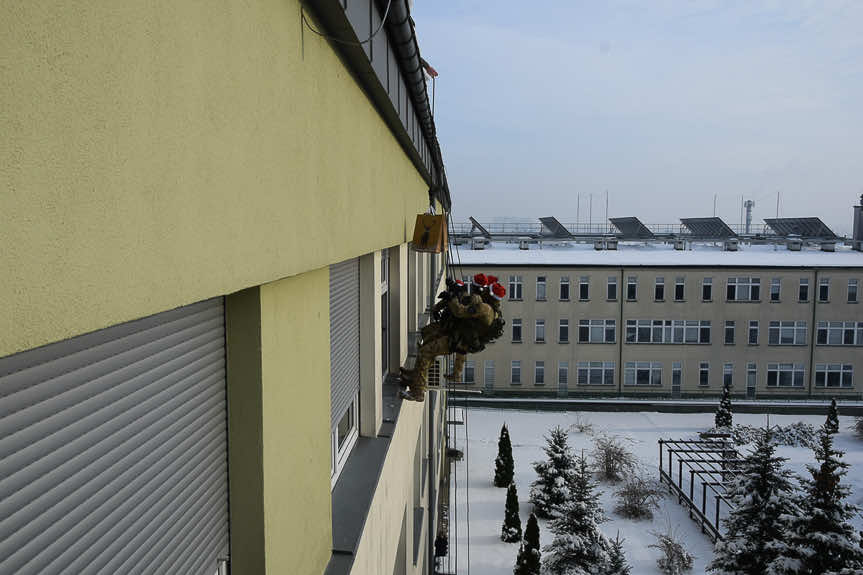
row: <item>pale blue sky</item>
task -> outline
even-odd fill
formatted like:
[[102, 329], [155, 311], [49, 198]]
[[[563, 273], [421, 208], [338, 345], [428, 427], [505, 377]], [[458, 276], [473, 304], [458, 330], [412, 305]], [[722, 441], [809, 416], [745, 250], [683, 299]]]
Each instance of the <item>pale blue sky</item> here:
[[604, 190], [610, 190], [610, 216], [638, 215], [647, 223], [671, 223], [682, 217], [712, 216], [714, 194], [718, 194], [718, 214], [731, 224], [740, 221], [740, 195], [756, 200], [755, 221], [775, 215], [777, 190], [782, 192], [781, 216], [819, 215], [838, 232], [850, 233], [851, 206], [863, 191], [863, 1], [760, 2], [610, 1], [606, 2], [542, 1], [416, 0], [412, 8], [423, 55], [437, 70], [436, 120], [453, 196], [456, 220], [466, 220], [468, 216], [558, 216], [562, 221], [575, 221], [577, 194], [582, 193], [582, 221], [586, 220], [587, 194], [594, 193], [594, 221], [604, 217]]

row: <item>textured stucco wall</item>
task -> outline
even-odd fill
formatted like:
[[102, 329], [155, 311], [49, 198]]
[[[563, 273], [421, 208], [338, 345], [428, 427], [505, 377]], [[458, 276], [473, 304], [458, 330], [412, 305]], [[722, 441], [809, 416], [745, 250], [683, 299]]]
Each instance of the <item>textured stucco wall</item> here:
[[329, 419], [330, 404], [329, 317], [329, 269], [324, 268], [261, 286], [261, 331], [264, 515], [266, 553], [266, 574], [323, 573], [332, 550], [331, 519]]
[[307, 33], [302, 41], [298, 0], [121, 3], [96, 0], [88, 3], [35, 1], [0, 3], [0, 265], [0, 356], [206, 298], [265, 283], [403, 242], [411, 231], [415, 214], [427, 208], [427, 187], [383, 121], [326, 41]]

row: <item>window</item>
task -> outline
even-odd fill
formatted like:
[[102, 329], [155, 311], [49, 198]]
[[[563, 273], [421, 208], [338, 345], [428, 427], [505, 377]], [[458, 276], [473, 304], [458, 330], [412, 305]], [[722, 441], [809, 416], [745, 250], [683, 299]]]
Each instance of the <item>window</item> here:
[[570, 280], [568, 276], [560, 277], [559, 294], [559, 299], [562, 301], [568, 301], [570, 298]]
[[612, 301], [617, 301], [617, 277], [609, 276], [607, 282], [607, 300]]
[[603, 319], [593, 320], [586, 320], [579, 320], [579, 331], [578, 339], [579, 343], [614, 343], [616, 340], [616, 320], [612, 319], [602, 320]]
[[695, 344], [709, 344], [711, 340], [711, 320], [660, 320], [640, 319], [638, 320], [626, 320], [626, 343], [633, 343]]
[[770, 321], [768, 331], [768, 345], [805, 345], [807, 338], [807, 323], [804, 321]]
[[536, 282], [536, 301], [546, 301], [546, 276], [538, 276]]
[[522, 290], [523, 286], [522, 281], [522, 276], [518, 275], [510, 275], [509, 278], [509, 300], [522, 300]]
[[357, 421], [358, 419], [358, 396], [355, 395], [351, 404], [342, 416], [336, 426], [331, 432], [331, 486], [334, 486], [336, 481], [346, 462], [357, 437], [358, 433]]
[[845, 322], [837, 321], [833, 322], [819, 321], [817, 324], [817, 337], [816, 341], [818, 345], [863, 345], [863, 322]]
[[522, 343], [522, 320], [519, 318], [513, 318], [512, 321], [512, 343]]
[[536, 361], [535, 366], [534, 381], [535, 385], [545, 385], [544, 374], [544, 361]]
[[725, 363], [723, 367], [723, 387], [730, 389], [733, 385], [733, 363]]
[[545, 343], [545, 323], [544, 319], [537, 319], [535, 325], [535, 339], [536, 343]]
[[735, 342], [735, 321], [725, 321], [725, 332], [724, 343], [728, 345], [733, 345]]
[[700, 362], [699, 367], [699, 387], [707, 387], [709, 384], [709, 362]]
[[756, 387], [757, 383], [757, 369], [755, 363], [747, 363], [747, 378], [746, 380], [747, 396], [751, 398], [755, 396]]
[[626, 299], [629, 301], [635, 301], [637, 298], [637, 276], [628, 276], [627, 281], [627, 288]]
[[750, 345], [758, 345], [759, 331], [759, 320], [749, 320], [748, 343]]
[[809, 292], [809, 282], [808, 278], [800, 278], [799, 285], [799, 293], [798, 298], [800, 302], [808, 302]]
[[760, 278], [752, 277], [738, 277], [734, 278], [728, 278], [727, 283], [727, 301], [747, 301], [754, 302], [760, 300]]
[[675, 280], [675, 284], [674, 301], [685, 301], [685, 277], [677, 277]]
[[672, 391], [679, 394], [682, 383], [682, 362], [672, 362]]
[[568, 383], [568, 361], [560, 361], [558, 364], [558, 385], [562, 387], [566, 387]]
[[804, 385], [804, 368], [803, 364], [780, 363], [768, 363], [767, 368], [767, 387], [797, 387], [802, 388]]
[[511, 360], [511, 385], [521, 385], [521, 360]]
[[654, 296], [655, 301], [664, 301], [664, 277], [656, 277], [655, 284], [655, 298]]
[[702, 283], [702, 301], [712, 301], [712, 277], [704, 277]]
[[840, 388], [849, 388], [853, 387], [853, 366], [849, 364], [816, 364], [815, 387]]
[[464, 365], [463, 374], [463, 382], [466, 384], [475, 384], [475, 360], [466, 360]]
[[559, 343], [569, 343], [569, 319], [559, 319]]
[[579, 280], [579, 301], [585, 301], [589, 300], [589, 276], [581, 276]]
[[781, 286], [781, 278], [771, 278], [770, 297], [770, 302], [780, 302]]
[[463, 275], [462, 274], [461, 279], [463, 283], [466, 288], [468, 294], [471, 293], [472, 278], [468, 275]]
[[590, 362], [577, 362], [578, 385], [583, 386], [599, 386], [603, 385], [610, 386], [614, 385], [614, 376], [615, 366], [614, 362], [607, 362], [594, 361]]
[[495, 371], [494, 360], [484, 360], [484, 383], [486, 388], [493, 388], [495, 379]]
[[819, 302], [829, 302], [829, 298], [830, 278], [821, 278], [819, 282], [819, 291], [818, 295], [819, 299]]
[[628, 362], [625, 364], [624, 385], [629, 386], [660, 386], [662, 377], [662, 366], [661, 362]]
[[858, 303], [858, 279], [849, 279], [847, 289], [847, 303]]

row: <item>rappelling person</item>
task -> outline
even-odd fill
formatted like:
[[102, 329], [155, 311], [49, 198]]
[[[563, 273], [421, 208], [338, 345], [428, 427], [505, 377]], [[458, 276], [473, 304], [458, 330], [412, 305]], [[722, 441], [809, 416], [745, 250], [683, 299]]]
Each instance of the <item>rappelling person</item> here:
[[439, 299], [432, 311], [432, 321], [421, 330], [422, 342], [418, 347], [415, 367], [411, 370], [401, 368], [402, 384], [409, 389], [401, 394], [406, 399], [423, 402], [427, 385], [427, 370], [438, 355], [456, 354], [453, 372], [445, 377], [452, 381], [459, 381], [467, 354], [482, 351], [486, 344], [502, 336], [504, 324], [499, 304], [507, 290], [497, 282], [497, 277], [478, 274], [474, 276], [470, 292], [465, 284], [458, 280], [447, 279], [447, 289], [439, 295]]

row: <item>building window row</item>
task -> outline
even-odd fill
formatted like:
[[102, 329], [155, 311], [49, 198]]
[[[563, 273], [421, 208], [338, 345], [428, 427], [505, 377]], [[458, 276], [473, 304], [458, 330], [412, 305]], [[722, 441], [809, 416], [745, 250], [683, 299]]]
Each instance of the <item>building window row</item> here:
[[863, 345], [863, 322], [845, 321], [847, 322], [838, 321], [834, 322], [820, 321], [817, 324], [817, 339], [816, 341], [818, 345], [844, 345], [848, 346]]
[[638, 320], [626, 320], [626, 343], [633, 343], [695, 344], [709, 344], [711, 340], [711, 320], [660, 320], [640, 319]]

